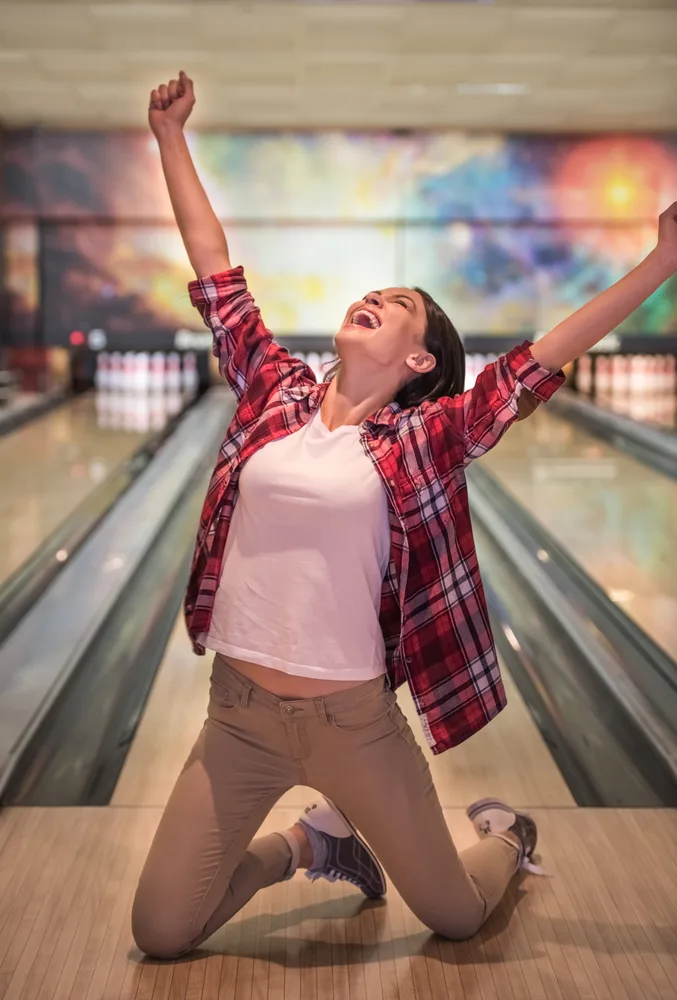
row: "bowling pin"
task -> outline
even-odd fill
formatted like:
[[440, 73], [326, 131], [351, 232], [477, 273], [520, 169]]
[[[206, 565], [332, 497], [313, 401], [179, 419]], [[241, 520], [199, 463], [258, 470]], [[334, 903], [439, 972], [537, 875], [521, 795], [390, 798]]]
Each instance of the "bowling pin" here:
[[640, 358], [638, 389], [638, 394], [643, 397], [646, 393], [648, 382], [648, 376], [650, 364], [650, 358], [646, 355], [643, 354], [639, 356]]
[[102, 351], [97, 355], [95, 377], [95, 385], [98, 391], [103, 391], [109, 389], [110, 385], [110, 357], [107, 351]]
[[659, 377], [660, 389], [660, 393], [663, 394], [669, 393], [670, 389], [670, 382], [669, 359], [667, 355], [661, 355], [659, 358], [659, 367], [660, 373]]
[[167, 417], [171, 417], [179, 413], [183, 405], [183, 400], [180, 389], [165, 391], [165, 408]]
[[654, 381], [652, 391], [656, 396], [660, 396], [665, 390], [665, 375], [664, 360], [662, 355], [655, 355], [653, 361], [654, 369], [654, 373], [653, 377]]
[[167, 417], [166, 412], [165, 397], [163, 393], [155, 392], [149, 396], [149, 410], [150, 428], [153, 430], [161, 430], [165, 425]]
[[628, 395], [630, 387], [630, 359], [628, 355], [621, 355], [622, 362], [620, 376], [622, 392], [624, 396]]
[[469, 354], [466, 357], [465, 379], [464, 388], [466, 391], [472, 386], [472, 382], [474, 365], [474, 356]]
[[95, 404], [97, 419], [97, 425], [99, 428], [106, 429], [110, 426], [110, 391], [98, 390], [95, 399]]
[[181, 368], [180, 357], [177, 352], [170, 352], [167, 357], [166, 365], [165, 388], [172, 392], [178, 392], [181, 388]]
[[586, 354], [578, 359], [577, 372], [577, 381], [576, 383], [578, 391], [589, 396], [592, 388], [592, 363], [590, 355]]
[[136, 412], [136, 403], [139, 396], [127, 387], [120, 397], [121, 402], [120, 409], [120, 424], [122, 429], [129, 432], [135, 430]]
[[320, 368], [320, 355], [316, 352], [313, 351], [308, 353], [306, 363], [314, 373], [317, 381], [319, 381], [321, 377]]
[[633, 354], [630, 358], [629, 385], [629, 391], [632, 396], [636, 396], [640, 390], [642, 375], [642, 363], [639, 355]]
[[113, 429], [118, 430], [123, 427], [123, 416], [125, 397], [120, 389], [110, 393], [108, 401], [109, 413], [109, 427]]
[[619, 394], [619, 387], [621, 380], [621, 355], [613, 355], [609, 358], [610, 364], [610, 379], [609, 390], [611, 395], [615, 396]]
[[191, 351], [185, 353], [183, 357], [182, 378], [182, 387], [185, 392], [191, 394], [197, 390], [199, 381], [198, 377], [197, 360], [195, 353]]
[[611, 382], [610, 359], [604, 355], [598, 355], [595, 364], [595, 394], [601, 396], [606, 396], [609, 394]]
[[150, 363], [150, 371], [149, 386], [151, 391], [156, 392], [160, 392], [164, 390], [165, 386], [165, 357], [163, 352], [159, 351], [155, 351], [151, 356]]
[[123, 362], [122, 355], [118, 350], [111, 353], [109, 361], [109, 387], [112, 391], [116, 392], [120, 390], [122, 381], [122, 364]]
[[121, 388], [125, 391], [134, 391], [135, 387], [136, 369], [136, 356], [134, 351], [128, 351], [124, 353], [122, 372], [122, 379]]
[[132, 396], [133, 408], [133, 418], [132, 429], [138, 433], [147, 433], [150, 428], [150, 398], [148, 394], [144, 393], [137, 393]]
[[135, 371], [134, 386], [136, 391], [140, 393], [145, 393], [149, 390], [150, 376], [150, 358], [149, 353], [145, 351], [141, 351], [136, 354], [135, 359]]
[[644, 358], [643, 383], [643, 394], [648, 395], [652, 390], [653, 360], [652, 355], [645, 355]]

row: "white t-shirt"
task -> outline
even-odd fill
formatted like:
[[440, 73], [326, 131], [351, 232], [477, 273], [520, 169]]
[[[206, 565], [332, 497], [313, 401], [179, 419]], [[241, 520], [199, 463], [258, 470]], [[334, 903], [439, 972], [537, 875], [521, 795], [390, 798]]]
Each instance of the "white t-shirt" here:
[[390, 534], [386, 496], [377, 473], [360, 440], [359, 426], [342, 426], [332, 432], [323, 423], [319, 409], [301, 430], [265, 445], [246, 462], [240, 473], [239, 492], [227, 540], [221, 579], [216, 595], [209, 634], [203, 640], [205, 646], [227, 656], [268, 666], [292, 675], [339, 680], [370, 679], [385, 672], [384, 640], [379, 623], [381, 586], [389, 560]]

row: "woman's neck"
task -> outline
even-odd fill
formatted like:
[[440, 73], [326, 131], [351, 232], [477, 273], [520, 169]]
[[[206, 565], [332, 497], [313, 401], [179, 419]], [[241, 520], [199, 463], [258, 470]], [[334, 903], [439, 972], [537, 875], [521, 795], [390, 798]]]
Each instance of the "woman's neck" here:
[[339, 372], [331, 382], [325, 394], [321, 407], [322, 420], [326, 427], [332, 431], [344, 425], [358, 425], [369, 416], [388, 404], [393, 399], [395, 391], [381, 387], [377, 389], [364, 386], [360, 389], [353, 385], [347, 385], [343, 373]]

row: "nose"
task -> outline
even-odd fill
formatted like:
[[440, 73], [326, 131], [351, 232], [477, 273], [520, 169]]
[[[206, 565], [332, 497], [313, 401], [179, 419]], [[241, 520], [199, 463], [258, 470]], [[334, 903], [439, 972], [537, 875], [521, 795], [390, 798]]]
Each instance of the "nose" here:
[[367, 295], [364, 300], [366, 304], [370, 304], [378, 307], [382, 307], [382, 299], [377, 293], [373, 292]]

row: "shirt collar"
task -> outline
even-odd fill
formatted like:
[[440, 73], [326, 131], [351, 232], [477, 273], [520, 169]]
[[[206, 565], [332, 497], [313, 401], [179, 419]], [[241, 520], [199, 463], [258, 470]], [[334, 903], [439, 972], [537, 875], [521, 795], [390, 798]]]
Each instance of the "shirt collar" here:
[[[283, 389], [283, 395], [286, 402], [298, 401], [307, 397], [311, 411], [316, 410], [320, 405], [329, 386], [329, 382], [313, 384], [301, 384]], [[367, 425], [377, 426], [384, 425], [392, 426], [403, 409], [394, 401], [372, 414], [363, 421]]]

